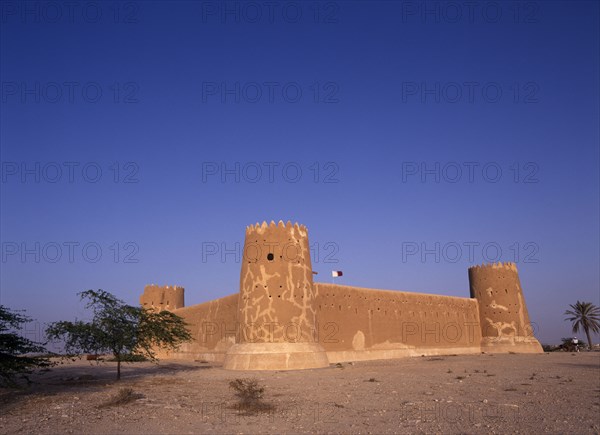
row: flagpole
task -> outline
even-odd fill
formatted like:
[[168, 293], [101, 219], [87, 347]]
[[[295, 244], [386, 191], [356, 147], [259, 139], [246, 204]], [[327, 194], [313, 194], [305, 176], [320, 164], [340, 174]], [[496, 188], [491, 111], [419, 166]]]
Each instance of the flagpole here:
[[342, 271], [332, 271], [331, 274], [331, 280], [332, 286], [334, 283], [334, 278], [341, 276], [342, 276]]

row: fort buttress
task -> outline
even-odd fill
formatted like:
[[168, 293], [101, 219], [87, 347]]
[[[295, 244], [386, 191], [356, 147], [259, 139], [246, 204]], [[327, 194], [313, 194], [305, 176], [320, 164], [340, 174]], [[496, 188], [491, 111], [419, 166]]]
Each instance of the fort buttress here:
[[318, 283], [314, 283], [309, 248], [308, 232], [305, 226], [281, 221], [252, 225], [246, 228], [239, 293], [189, 307], [184, 306], [184, 288], [176, 286], [146, 286], [140, 301], [145, 308], [169, 310], [184, 318], [193, 336], [193, 341], [182, 345], [176, 352], [160, 353], [161, 358], [216, 361], [233, 370], [284, 370], [326, 367], [331, 363], [427, 355], [497, 353], [542, 353], [542, 348], [533, 335], [516, 265], [510, 262], [469, 267], [470, 298], [466, 298]]

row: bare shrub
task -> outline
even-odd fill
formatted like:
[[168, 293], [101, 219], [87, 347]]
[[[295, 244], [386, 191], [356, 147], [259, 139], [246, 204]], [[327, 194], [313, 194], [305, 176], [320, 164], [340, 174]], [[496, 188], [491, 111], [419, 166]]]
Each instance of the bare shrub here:
[[239, 378], [229, 382], [229, 387], [235, 391], [235, 394], [238, 398], [238, 404], [234, 408], [238, 409], [242, 415], [253, 415], [262, 412], [267, 412], [272, 411], [275, 407], [268, 403], [263, 402], [265, 387], [260, 385], [256, 379], [241, 379]]
[[143, 397], [143, 395], [135, 392], [130, 388], [122, 388], [108, 400], [99, 406], [101, 408], [115, 406], [119, 406], [127, 404], [139, 399]]

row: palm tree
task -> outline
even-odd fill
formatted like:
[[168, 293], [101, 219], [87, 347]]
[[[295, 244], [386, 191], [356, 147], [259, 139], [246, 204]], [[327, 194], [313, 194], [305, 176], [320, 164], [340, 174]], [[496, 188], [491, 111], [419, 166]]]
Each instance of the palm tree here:
[[589, 348], [591, 351], [592, 345], [590, 331], [596, 333], [600, 332], [600, 308], [589, 302], [583, 302], [577, 301], [577, 303], [569, 306], [573, 309], [571, 310], [566, 310], [564, 315], [569, 316], [564, 320], [573, 322], [572, 331], [577, 334], [581, 327], [585, 332], [587, 336]]

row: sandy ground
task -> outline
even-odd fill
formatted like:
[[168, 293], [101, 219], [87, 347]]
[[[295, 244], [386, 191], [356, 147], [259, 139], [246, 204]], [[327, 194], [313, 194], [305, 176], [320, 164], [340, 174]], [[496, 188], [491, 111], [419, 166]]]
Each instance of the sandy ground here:
[[[114, 382], [115, 363], [69, 362], [42, 375], [34, 376], [35, 384], [21, 391], [0, 390], [0, 433], [333, 433], [600, 433], [600, 352], [556, 353], [529, 355], [519, 354], [427, 357], [352, 363], [305, 371], [239, 372], [226, 371], [217, 365], [199, 362], [164, 361], [159, 364], [135, 363], [125, 365], [122, 381]], [[253, 377], [266, 387], [265, 400], [276, 407], [273, 411], [251, 416], [243, 415], [236, 407], [237, 400], [228, 384], [232, 379]], [[107, 407], [98, 407], [127, 386], [142, 396], [129, 404]]]

